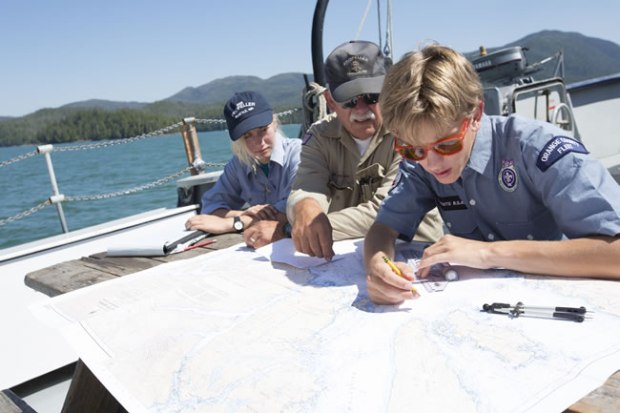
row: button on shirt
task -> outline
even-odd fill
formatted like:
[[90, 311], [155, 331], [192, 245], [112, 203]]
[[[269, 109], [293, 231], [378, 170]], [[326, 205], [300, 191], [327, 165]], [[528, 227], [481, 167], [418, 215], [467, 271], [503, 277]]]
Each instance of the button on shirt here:
[[241, 209], [245, 203], [250, 205], [267, 204], [273, 205], [279, 212], [286, 213], [286, 203], [299, 163], [301, 147], [301, 140], [286, 138], [279, 131], [275, 138], [269, 163], [269, 172], [268, 176], [259, 168], [254, 169], [243, 163], [235, 156], [227, 163], [222, 174], [214, 186], [203, 195], [201, 214], [208, 214], [218, 209], [237, 210]]
[[483, 116], [468, 163], [459, 179], [453, 184], [445, 185], [440, 183], [420, 166], [407, 160], [401, 163], [397, 182], [384, 202], [377, 216], [377, 221], [398, 231], [402, 239], [410, 240], [425, 211], [437, 206], [451, 234], [471, 239], [492, 241], [520, 239], [537, 240], [555, 240], [564, 237], [572, 238], [596, 235], [614, 236], [620, 233], [620, 187], [600, 162], [586, 154], [582, 144], [564, 137], [566, 132], [548, 123], [538, 122], [512, 115], [508, 117]]

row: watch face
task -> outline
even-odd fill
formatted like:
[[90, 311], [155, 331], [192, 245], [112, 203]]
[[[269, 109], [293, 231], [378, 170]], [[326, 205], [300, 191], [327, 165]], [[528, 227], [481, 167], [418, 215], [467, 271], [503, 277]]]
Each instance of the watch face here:
[[241, 231], [244, 229], [244, 225], [240, 218], [239, 217], [235, 217], [234, 220], [233, 227], [235, 230], [240, 232]]

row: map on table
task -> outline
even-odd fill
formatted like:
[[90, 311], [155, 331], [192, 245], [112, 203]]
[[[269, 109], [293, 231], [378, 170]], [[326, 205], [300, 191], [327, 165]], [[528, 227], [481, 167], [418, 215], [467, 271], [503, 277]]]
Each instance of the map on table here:
[[[272, 262], [263, 255], [240, 245], [181, 261], [173, 262], [53, 298], [36, 312], [57, 323], [88, 367], [125, 408], [132, 412], [327, 411], [539, 412], [561, 411], [600, 385], [620, 367], [620, 282], [527, 276], [509, 272], [459, 269], [459, 278], [440, 293], [427, 294], [398, 306], [377, 306], [368, 299], [362, 258], [363, 241], [355, 240], [335, 244], [338, 260], [304, 269]], [[483, 303], [520, 301], [530, 305], [585, 306], [593, 316], [583, 322], [505, 316], [481, 311]]]

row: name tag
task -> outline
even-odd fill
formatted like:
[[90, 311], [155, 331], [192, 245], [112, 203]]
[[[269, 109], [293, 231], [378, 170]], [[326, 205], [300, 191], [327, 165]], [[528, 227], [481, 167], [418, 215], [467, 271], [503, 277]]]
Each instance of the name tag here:
[[463, 210], [467, 209], [467, 208], [463, 201], [457, 196], [452, 196], [448, 197], [441, 197], [437, 198], [437, 204], [439, 208], [446, 211], [457, 210]]

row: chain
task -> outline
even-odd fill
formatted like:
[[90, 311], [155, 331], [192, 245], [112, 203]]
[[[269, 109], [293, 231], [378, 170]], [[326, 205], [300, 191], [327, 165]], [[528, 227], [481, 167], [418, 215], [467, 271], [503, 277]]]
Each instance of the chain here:
[[61, 152], [85, 150], [98, 149], [103, 148], [139, 141], [151, 137], [166, 134], [175, 129], [179, 128], [182, 124], [182, 122], [178, 122], [155, 131], [132, 137], [128, 138], [113, 140], [101, 143], [89, 144], [53, 148], [57, 152]]
[[224, 124], [227, 122], [223, 119], [195, 119], [196, 123], [199, 124]]
[[[106, 199], [135, 193], [163, 185], [192, 170], [195, 167], [189, 166], [182, 170], [173, 174], [149, 183], [137, 186], [126, 190], [101, 194], [74, 196], [65, 196], [65, 201], [88, 201]], [[88, 144], [53, 148], [57, 152], [61, 152], [87, 150], [103, 148], [128, 143], [139, 141], [154, 136], [166, 134], [173, 130], [182, 126], [183, 122], [179, 122], [158, 130], [133, 137], [109, 141], [102, 143]], [[0, 220], [0, 226], [16, 221], [31, 215], [52, 204], [51, 200], [47, 199], [34, 207], [7, 218]], [[33, 151], [18, 156], [9, 160], [0, 162], [0, 167], [4, 167], [16, 162], [38, 155], [38, 151]], [[207, 124], [224, 124], [226, 121], [222, 119], [196, 119], [196, 123]], [[201, 166], [201, 171], [208, 167], [224, 167], [225, 163], [204, 162]], [[288, 116], [301, 109], [299, 108], [289, 110], [277, 113], [276, 116]]]
[[184, 174], [192, 169], [192, 166], [184, 168], [184, 169], [173, 174], [149, 183], [141, 185], [128, 189], [120, 191], [101, 194], [76, 196], [65, 196], [65, 201], [87, 201], [107, 199], [119, 196], [133, 194], [148, 189], [163, 185], [176, 178]]
[[[192, 170], [194, 168], [190, 166], [180, 171], [152, 182], [131, 188], [126, 190], [108, 193], [91, 195], [71, 196], [65, 196], [64, 201], [68, 202], [73, 201], [89, 201], [107, 199], [119, 196], [128, 195], [145, 190], [154, 188], [165, 184]], [[10, 217], [0, 220], [0, 226], [13, 222], [31, 215], [52, 204], [51, 200], [48, 199], [34, 207]], [[209, 162], [202, 165], [205, 167], [223, 167], [226, 163], [215, 163]]]
[[[195, 119], [196, 123], [199, 124], [224, 124], [227, 122], [223, 119]], [[300, 108], [294, 108], [292, 109], [276, 113], [276, 116], [280, 117], [289, 116], [298, 111], [302, 109]]]
[[51, 201], [49, 199], [42, 202], [36, 206], [20, 213], [2, 220], [0, 220], [0, 226], [13, 222], [26, 217], [35, 213], [47, 206], [51, 205]]
[[22, 154], [14, 158], [10, 159], [9, 160], [0, 162], [0, 167], [3, 167], [19, 161], [24, 160], [37, 155], [39, 153], [36, 151], [32, 151], [34, 152], [30, 152]]
[[[183, 125], [183, 122], [177, 122], [177, 123], [170, 125], [152, 132], [147, 133], [128, 138], [111, 140], [106, 142], [80, 145], [59, 147], [54, 147], [54, 152], [67, 152], [74, 151], [98, 149], [135, 142], [156, 136], [167, 134]], [[38, 151], [33, 151], [18, 156], [9, 160], [0, 162], [0, 168], [37, 155]], [[203, 124], [224, 124], [227, 122], [222, 119], [196, 119], [196, 123]], [[301, 109], [299, 108], [293, 109], [277, 113], [278, 116], [288, 116]]]
[[[154, 188], [165, 184], [192, 170], [193, 166], [189, 166], [173, 174], [148, 183], [124, 190], [120, 191], [101, 194], [74, 196], [65, 196], [65, 201], [89, 201], [113, 198], [114, 197], [132, 194], [145, 190]], [[205, 163], [203, 167], [223, 167], [226, 163]]]
[[[62, 147], [54, 147], [54, 152], [63, 152], [85, 150], [98, 149], [139, 141], [151, 137], [166, 134], [175, 129], [179, 128], [182, 124], [182, 121], [168, 126], [152, 132], [128, 138], [113, 140], [101, 143], [88, 144]], [[25, 159], [38, 155], [38, 151], [33, 151], [18, 156], [9, 160], [0, 162], [0, 168]]]
[[279, 117], [287, 116], [291, 115], [296, 112], [302, 110], [302, 108], [295, 108], [288, 110], [277, 113], [275, 114]]

